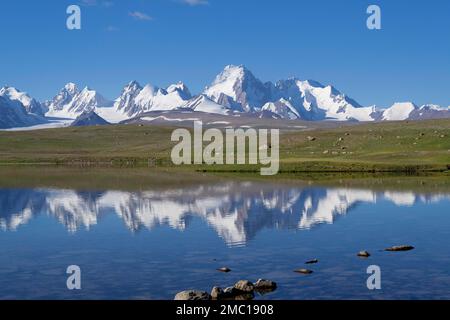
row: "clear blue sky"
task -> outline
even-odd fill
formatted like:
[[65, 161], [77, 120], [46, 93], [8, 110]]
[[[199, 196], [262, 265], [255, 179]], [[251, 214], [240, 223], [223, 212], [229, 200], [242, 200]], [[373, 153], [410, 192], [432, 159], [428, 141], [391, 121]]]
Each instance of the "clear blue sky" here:
[[[82, 9], [82, 31], [70, 31], [66, 29], [66, 9], [69, 4], [82, 4], [82, 0], [2, 1], [0, 11], [1, 46], [0, 55], [0, 85], [13, 85], [42, 100], [53, 97], [64, 84], [71, 81], [83, 86], [88, 85], [112, 100], [118, 95], [123, 85], [132, 80], [164, 86], [182, 79], [196, 94], [216, 76], [226, 64], [245, 64], [259, 79], [272, 81], [293, 76], [333, 85], [362, 104], [387, 106], [397, 101], [413, 101], [419, 104], [434, 103], [450, 106], [450, 0], [411, 1], [407, 0], [314, 0], [206, 0], [164, 0], [85, 0]], [[371, 31], [366, 28], [366, 10], [369, 4], [379, 4], [382, 10], [382, 31]], [[138, 19], [129, 13], [141, 12], [152, 19]]]

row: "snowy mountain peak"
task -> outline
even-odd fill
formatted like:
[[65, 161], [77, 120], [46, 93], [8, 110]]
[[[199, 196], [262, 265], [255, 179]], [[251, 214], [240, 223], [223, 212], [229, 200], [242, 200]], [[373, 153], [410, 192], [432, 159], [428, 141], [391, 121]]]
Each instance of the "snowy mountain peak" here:
[[285, 119], [289, 119], [293, 120], [302, 118], [298, 110], [294, 107], [292, 105], [289, 101], [283, 98], [281, 98], [281, 99], [275, 102], [271, 102], [267, 103], [262, 107], [262, 111], [270, 112], [280, 118]]
[[136, 98], [143, 89], [140, 84], [136, 81], [131, 81], [124, 87], [122, 91], [120, 96], [115, 100], [114, 105], [114, 109], [119, 113], [131, 117], [139, 113], [140, 112], [139, 108], [136, 108], [135, 101]]
[[78, 94], [79, 90], [75, 83], [67, 83], [60, 91], [51, 101], [46, 101], [46, 105], [48, 109], [47, 115], [51, 116], [56, 115], [60, 112], [73, 100], [74, 96]]
[[224, 69], [215, 79], [211, 85], [205, 89], [204, 94], [216, 103], [223, 104], [225, 101], [231, 109], [237, 110], [241, 109], [248, 112], [260, 110], [263, 105], [270, 100], [272, 83], [267, 83], [265, 84], [256, 78], [246, 67], [242, 66], [228, 65]]
[[325, 86], [313, 80], [304, 81], [294, 78], [278, 81], [275, 85], [270, 82], [264, 83], [258, 79], [244, 66], [229, 65], [216, 77], [211, 86], [205, 89], [204, 94], [215, 102], [235, 111], [253, 112], [262, 110], [272, 112], [282, 117], [310, 120], [348, 120], [371, 121], [372, 108], [363, 109], [360, 104], [344, 95], [331, 85]]
[[88, 93], [95, 94], [95, 90], [94, 90], [87, 86], [85, 86], [82, 90], [81, 92], [84, 93]]
[[409, 113], [408, 118], [409, 120], [428, 119], [450, 118], [450, 108], [441, 107], [441, 106], [433, 104], [426, 104], [417, 109], [417, 107]]
[[5, 129], [17, 127], [25, 127], [34, 125], [45, 122], [44, 116], [37, 115], [33, 113], [28, 113], [23, 104], [18, 99], [14, 99], [10, 98], [8, 94], [13, 94], [16, 90], [7, 90], [7, 88], [2, 88], [0, 91], [0, 129]]
[[90, 111], [100, 107], [107, 107], [111, 105], [111, 103], [96, 91], [91, 89], [87, 86], [81, 91], [78, 90], [77, 86], [72, 83], [66, 85], [52, 101], [47, 102], [48, 109], [47, 116], [70, 118], [75, 118], [80, 114], [86, 111]]
[[76, 84], [70, 82], [68, 83], [67, 83], [61, 91], [65, 91], [73, 95], [74, 95], [79, 92], [79, 90]]
[[394, 104], [389, 108], [385, 110], [384, 111], [382, 115], [382, 120], [395, 121], [405, 120], [409, 117], [412, 112], [418, 108], [414, 103], [410, 102], [402, 102], [400, 103], [396, 103]]
[[174, 84], [170, 86], [166, 89], [167, 93], [172, 93], [177, 92], [183, 99], [188, 100], [192, 98], [192, 94], [190, 92], [188, 88], [184, 83], [180, 81], [176, 84]]
[[41, 116], [43, 116], [45, 112], [45, 107], [41, 105], [38, 101], [31, 97], [28, 93], [20, 91], [16, 88], [8, 86], [6, 86], [0, 89], [0, 96], [6, 97], [10, 100], [20, 102], [23, 106], [27, 113], [35, 114]]
[[275, 86], [277, 99], [283, 98], [290, 102], [302, 119], [309, 120], [339, 120], [344, 121], [348, 120], [369, 121], [374, 120], [371, 116], [374, 108], [364, 108], [355, 101], [347, 97], [334, 87], [330, 85], [325, 86], [316, 81], [310, 80], [300, 80], [292, 77], [291, 79], [278, 81]]
[[223, 71], [222, 74], [233, 74], [237, 75], [238, 74], [243, 75], [247, 72], [251, 72], [243, 65], [235, 65], [232, 64], [225, 66]]
[[425, 104], [427, 105], [423, 105], [418, 109], [423, 110], [428, 110], [439, 111], [448, 110], [448, 108], [442, 107], [438, 105], [432, 104]]
[[138, 81], [134, 80], [132, 81], [131, 81], [125, 86], [130, 88], [137, 87], [142, 88]]
[[146, 95], [148, 96], [152, 96], [156, 95], [156, 94], [159, 90], [160, 89], [156, 86], [151, 85], [153, 84], [146, 84], [142, 90], [142, 92], [141, 93]]
[[228, 108], [222, 105], [216, 103], [203, 94], [193, 98], [180, 108], [181, 109], [189, 110], [193, 111], [209, 113], [220, 114], [227, 114], [231, 111]]

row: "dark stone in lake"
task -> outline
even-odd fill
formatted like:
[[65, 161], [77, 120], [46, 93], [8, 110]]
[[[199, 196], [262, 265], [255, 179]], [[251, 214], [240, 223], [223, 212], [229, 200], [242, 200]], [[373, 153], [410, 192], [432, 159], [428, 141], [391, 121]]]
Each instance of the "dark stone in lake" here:
[[393, 252], [400, 251], [409, 251], [414, 249], [414, 247], [412, 246], [406, 245], [403, 245], [399, 246], [395, 246], [385, 249], [385, 251], [389, 251]]
[[181, 301], [186, 301], [205, 300], [211, 300], [211, 296], [206, 292], [197, 290], [186, 290], [176, 294], [174, 300]]
[[367, 251], [361, 251], [356, 255], [363, 258], [367, 258], [371, 256], [371, 254]]
[[298, 269], [294, 271], [294, 272], [302, 274], [312, 274], [313, 272], [312, 270], [306, 269]]
[[216, 270], [222, 272], [227, 273], [231, 271], [232, 270], [226, 267], [223, 267]]
[[304, 263], [307, 264], [315, 264], [319, 262], [319, 260], [317, 259], [314, 259], [310, 260]]

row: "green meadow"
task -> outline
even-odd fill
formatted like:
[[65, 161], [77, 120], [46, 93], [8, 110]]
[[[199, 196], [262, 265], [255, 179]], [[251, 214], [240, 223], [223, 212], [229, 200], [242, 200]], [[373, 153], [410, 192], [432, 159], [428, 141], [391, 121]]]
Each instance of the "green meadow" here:
[[[406, 173], [433, 172], [448, 173], [450, 166], [450, 119], [435, 120], [374, 123], [337, 126], [333, 128], [314, 128], [301, 131], [282, 131], [280, 138], [280, 174], [296, 173], [357, 172], [401, 172]], [[169, 139], [174, 128], [157, 126], [117, 125], [109, 126], [52, 129], [16, 132], [0, 132], [0, 165], [45, 165], [107, 167], [157, 167], [169, 169], [173, 167], [170, 157], [172, 147], [176, 144]], [[260, 166], [237, 165], [215, 166], [199, 165], [182, 167], [184, 171], [203, 172], [229, 172], [254, 173], [259, 172]]]

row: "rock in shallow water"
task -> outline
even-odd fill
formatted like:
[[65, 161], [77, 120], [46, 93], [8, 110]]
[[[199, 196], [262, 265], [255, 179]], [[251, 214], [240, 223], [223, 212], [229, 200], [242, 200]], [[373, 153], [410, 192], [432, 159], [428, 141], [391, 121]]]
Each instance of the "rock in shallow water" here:
[[319, 262], [319, 260], [317, 259], [311, 259], [313, 260], [306, 261], [305, 264], [315, 264]]
[[294, 272], [302, 274], [312, 274], [313, 272], [312, 270], [306, 269], [298, 269], [294, 271]]
[[235, 289], [241, 292], [248, 293], [253, 292], [254, 290], [254, 284], [247, 280], [239, 280], [234, 286]]
[[412, 246], [406, 245], [403, 245], [399, 246], [395, 246], [385, 249], [385, 251], [391, 251], [393, 252], [398, 251], [409, 251], [414, 249], [414, 247]]
[[255, 291], [256, 290], [273, 290], [277, 288], [277, 286], [276, 282], [270, 280], [260, 279], [254, 284]]
[[174, 300], [181, 301], [207, 300], [211, 300], [211, 296], [206, 292], [197, 290], [186, 290], [176, 294]]
[[211, 295], [212, 299], [219, 299], [223, 298], [225, 294], [222, 288], [218, 287], [213, 287], [213, 288], [210, 295]]
[[226, 273], [231, 272], [231, 269], [230, 269], [226, 267], [223, 267], [216, 270], [222, 272]]
[[223, 294], [217, 299], [226, 300], [252, 300], [254, 297], [254, 292], [244, 292], [239, 290], [234, 287], [226, 287], [228, 288], [224, 289]]
[[361, 251], [356, 255], [360, 257], [367, 258], [371, 256], [371, 254], [367, 251]]
[[228, 287], [224, 289], [224, 295], [231, 296], [237, 294], [237, 290], [233, 287]]

